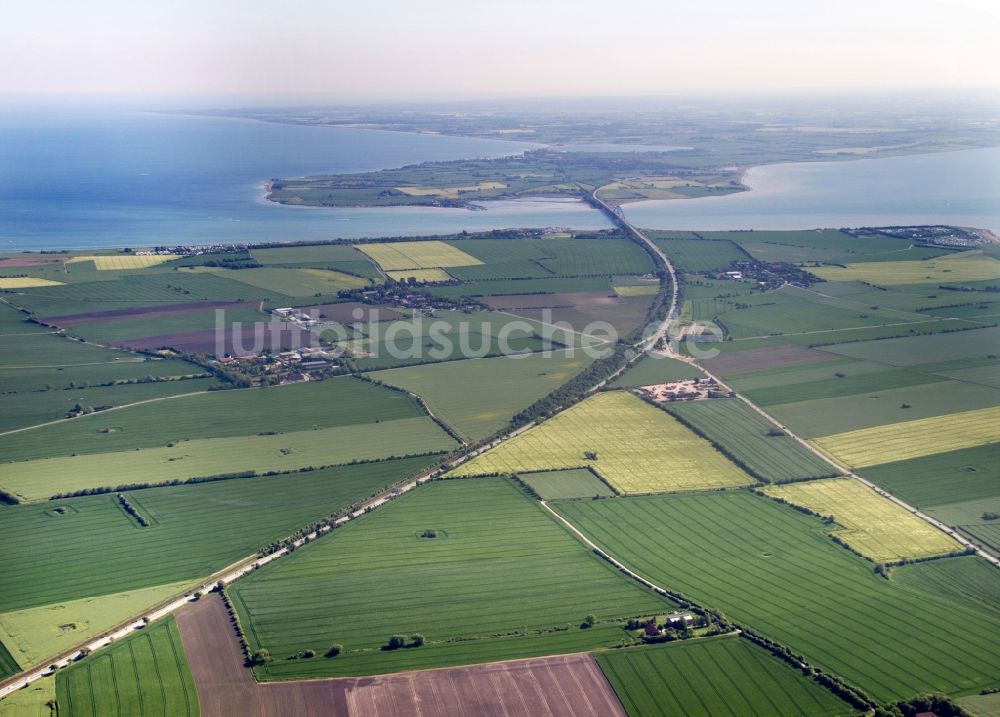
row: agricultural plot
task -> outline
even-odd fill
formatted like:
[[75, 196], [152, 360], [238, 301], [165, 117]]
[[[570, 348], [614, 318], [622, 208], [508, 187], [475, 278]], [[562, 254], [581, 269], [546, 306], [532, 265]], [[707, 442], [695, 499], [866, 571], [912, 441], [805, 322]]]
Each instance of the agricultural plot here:
[[672, 417], [629, 393], [614, 391], [595, 395], [451, 471], [450, 475], [455, 477], [491, 474], [519, 474], [527, 472], [579, 468], [589, 468], [595, 471], [620, 493], [641, 493], [707, 489], [751, 484], [753, 480], [712, 447], [709, 442], [693, 433]]
[[943, 380], [930, 383], [917, 384], [898, 388], [889, 388], [839, 397], [800, 401], [767, 407], [770, 413], [805, 437], [811, 438], [886, 425], [948, 415], [1000, 405], [1000, 390], [979, 385], [950, 380]]
[[[157, 403], [132, 406], [111, 412], [86, 415], [72, 421], [0, 438], [0, 451], [6, 461], [163, 447], [185, 441], [244, 436], [270, 435], [424, 416], [416, 401], [406, 395], [348, 377], [341, 377], [322, 381], [265, 388], [221, 391], [181, 397]], [[328, 411], [330, 405], [350, 405], [351, 411]]]
[[5, 465], [1, 486], [24, 501], [44, 500], [59, 494], [125, 485], [139, 481], [155, 484], [247, 472], [289, 472], [312, 466], [326, 466], [448, 451], [455, 447], [455, 441], [429, 417], [417, 417], [275, 434], [203, 439], [177, 442], [160, 447], [22, 461]]
[[25, 335], [16, 336], [16, 340], [9, 338], [0, 343], [0, 370], [20, 371], [26, 369], [74, 368], [78, 366], [119, 361], [140, 361], [134, 354], [106, 349], [59, 336], [51, 333], [32, 332]]
[[[1000, 680], [1000, 665], [994, 648], [1000, 615], [983, 610], [978, 600], [960, 595], [961, 589], [942, 595], [918, 577], [953, 559], [920, 563], [894, 569], [892, 581], [874, 574], [870, 563], [828, 540], [822, 521], [742, 490], [711, 493], [556, 503], [557, 509], [606, 551], [651, 580], [681, 592], [704, 605], [723, 610], [731, 619], [748, 626], [804, 655], [809, 662], [837, 674], [884, 702], [931, 690], [958, 696], [974, 693]], [[1000, 587], [1000, 574], [994, 570], [985, 578], [993, 591]]]
[[56, 693], [61, 713], [73, 717], [102, 717], [112, 714], [126, 714], [135, 717], [151, 717], [163, 715], [196, 717], [200, 714], [197, 695], [174, 618], [168, 617], [58, 673], [56, 677]]
[[[381, 673], [589, 649], [631, 640], [621, 628], [622, 618], [663, 607], [664, 601], [627, 580], [588, 551], [519, 489], [503, 479], [433, 482], [299, 550], [295, 554], [228, 587], [251, 649], [266, 648], [275, 659], [255, 669], [261, 678], [280, 679]], [[385, 650], [380, 649], [392, 633], [424, 635], [423, 646]], [[309, 648], [321, 656], [333, 642], [345, 648], [337, 658], [289, 659]], [[599, 622], [587, 630], [579, 627], [587, 614], [594, 614]]]
[[465, 439], [477, 440], [493, 434], [510, 424], [512, 417], [570, 379], [589, 365], [592, 360], [580, 352], [556, 351], [548, 355], [542, 353], [513, 357], [502, 357], [449, 362], [445, 364], [430, 364], [371, 373], [371, 379], [402, 388], [420, 396], [432, 413], [446, 423]]
[[12, 654], [8, 650], [4, 644], [0, 642], [0, 681], [8, 677], [15, 674], [20, 671], [21, 667]]
[[[814, 380], [791, 381], [792, 377], [785, 377], [790, 382], [742, 392], [756, 404], [763, 406], [842, 397], [860, 394], [877, 395], [879, 391], [905, 388], [940, 382], [942, 377], [916, 370], [906, 369], [893, 369], [875, 364], [857, 362], [853, 365], [844, 365], [839, 363], [833, 368], [824, 368], [817, 372], [818, 378]], [[748, 384], [753, 385], [753, 380], [743, 381], [738, 379], [732, 382], [736, 389]], [[805, 373], [800, 373], [797, 378], [805, 378]]]
[[202, 578], [261, 548], [429, 466], [437, 457], [431, 456], [319, 470], [303, 473], [127, 491], [128, 500], [149, 516], [152, 526], [142, 529], [121, 510], [114, 493], [0, 509], [0, 526], [5, 537], [5, 549], [0, 557], [0, 571], [5, 576], [0, 587], [0, 611], [6, 615], [15, 611], [60, 604], [89, 597], [111, 595]]
[[377, 263], [385, 271], [395, 270], [443, 268], [482, 264], [483, 262], [473, 256], [442, 241], [429, 240], [382, 243], [367, 243], [358, 245], [358, 249]]
[[45, 422], [63, 419], [78, 406], [85, 410], [99, 408], [103, 410], [111, 407], [205, 391], [220, 384], [213, 378], [191, 378], [193, 379], [161, 381], [89, 388], [36, 391], [28, 393], [0, 393], [0, 432], [38, 425]]
[[56, 325], [68, 327], [71, 334], [85, 338], [89, 341], [110, 345], [119, 345], [154, 335], [161, 336], [194, 332], [215, 332], [218, 327], [231, 330], [237, 321], [242, 327], [259, 323], [268, 324], [270, 317], [258, 311], [257, 305], [242, 303], [217, 304], [203, 308], [202, 304], [210, 301], [187, 304], [187, 310], [164, 313], [153, 311], [135, 316], [115, 318], [105, 321], [94, 321], [76, 322], [72, 316]]
[[485, 298], [485, 302], [492, 307], [515, 315], [545, 323], [565, 325], [582, 332], [599, 330], [606, 335], [606, 327], [590, 326], [595, 322], [603, 322], [611, 325], [619, 336], [624, 336], [640, 327], [646, 316], [651, 300], [647, 294], [622, 298], [605, 292], [579, 292], [577, 293], [518, 295]]
[[0, 276], [0, 289], [15, 289], [41, 287], [56, 286], [61, 285], [63, 283], [47, 279], [30, 277], [4, 277]]
[[13, 654], [23, 670], [39, 665], [45, 660], [74, 646], [185, 590], [192, 581], [173, 583], [108, 595], [95, 596], [0, 614], [0, 640]]
[[869, 467], [862, 470], [862, 475], [905, 501], [922, 509], [968, 501], [975, 501], [1000, 496], [1000, 443], [993, 443], [977, 447], [941, 452], [931, 455]]
[[783, 432], [775, 431], [775, 426], [741, 400], [720, 398], [691, 402], [678, 402], [670, 404], [668, 410], [694, 427], [712, 442], [722, 447], [734, 460], [743, 465], [753, 474], [768, 482], [780, 482], [833, 475], [838, 471]]
[[913, 366], [921, 364], [962, 359], [983, 359], [994, 353], [996, 346], [1000, 345], [1000, 328], [984, 328], [953, 333], [903, 337], [830, 346], [824, 351], [852, 358], [875, 361], [895, 366]]
[[926, 283], [934, 284], [992, 280], [1000, 279], [1000, 261], [976, 251], [954, 253], [919, 261], [893, 261], [856, 263], [843, 266], [828, 266], [809, 268], [810, 272], [827, 281], [863, 281], [878, 285], [913, 284]]
[[659, 293], [659, 285], [650, 283], [639, 285], [614, 285], [614, 292], [620, 297], [653, 296]]
[[665, 252], [680, 270], [684, 272], [698, 273], [723, 270], [729, 267], [733, 262], [746, 261], [750, 259], [749, 255], [733, 242], [722, 240], [709, 240], [697, 238], [673, 238], [652, 230], [649, 234], [656, 245]]
[[879, 426], [816, 438], [813, 442], [839, 460], [851, 466], [860, 468], [979, 446], [1000, 441], [1000, 408], [994, 407]]
[[387, 271], [387, 273], [390, 278], [397, 281], [406, 281], [411, 280], [424, 283], [445, 282], [452, 280], [452, 276], [443, 269], [409, 269], [405, 270]]
[[661, 384], [682, 380], [700, 378], [704, 375], [694, 366], [688, 363], [671, 358], [659, 353], [651, 353], [634, 364], [619, 377], [610, 384], [610, 388], [636, 388], [641, 386]]
[[596, 235], [577, 235], [569, 239], [520, 239], [498, 240], [481, 239], [449, 240], [448, 245], [481, 260], [487, 266], [459, 269], [454, 274], [464, 279], [510, 278], [517, 276], [577, 276], [623, 274], [641, 274], [654, 271], [655, 267], [649, 257], [639, 245], [623, 236]]
[[[744, 350], [740, 345], [729, 351], [725, 351], [713, 358], [700, 360], [699, 363], [714, 374], [726, 376], [748, 373], [764, 369], [795, 367], [807, 364], [829, 361], [836, 357], [828, 353], [798, 346], [777, 346], [766, 343], [756, 348], [749, 342], [738, 342], [748, 344]], [[714, 343], [711, 348], [717, 348]], [[729, 343], [738, 344], [734, 341]]]
[[323, 265], [334, 262], [353, 262], [362, 261], [368, 263], [368, 258], [353, 245], [343, 244], [320, 244], [320, 245], [286, 246], [263, 248], [253, 248], [250, 252], [252, 258], [261, 264], [268, 265], [299, 264], [314, 264]]
[[93, 262], [97, 270], [101, 271], [114, 270], [114, 271], [144, 269], [180, 258], [179, 255], [167, 254], [145, 255], [116, 254], [118, 255], [82, 255], [74, 256], [67, 260], [67, 264], [79, 262]]
[[234, 270], [218, 269], [218, 274], [228, 279], [267, 291], [277, 292], [284, 295], [294, 297], [310, 297], [317, 294], [336, 295], [339, 291], [367, 287], [370, 283], [367, 279], [327, 269], [270, 267]]
[[835, 332], [853, 328], [925, 321], [927, 317], [893, 309], [878, 309], [831, 297], [825, 297], [811, 291], [786, 286], [775, 290], [727, 301], [728, 308], [712, 318], [726, 329], [726, 333], [737, 339], [790, 334], [813, 334], [813, 340], [821, 340], [825, 332]]
[[610, 497], [617, 494], [592, 471], [585, 469], [568, 469], [570, 470], [548, 471], [521, 474], [517, 477], [532, 489], [543, 500], [604, 497]]
[[56, 698], [55, 683], [55, 676], [49, 676], [37, 680], [27, 687], [18, 690], [0, 702], [0, 717], [51, 717], [52, 713], [48, 703]]
[[698, 639], [663, 645], [605, 652], [598, 655], [597, 660], [622, 702], [629, 717], [656, 717], [675, 714], [696, 717], [799, 715], [803, 717], [828, 717], [853, 714], [852, 709], [825, 689], [749, 641], [731, 635], [709, 639]]
[[231, 714], [243, 717], [296, 717], [331, 714], [370, 717], [381, 715], [432, 715], [436, 717], [466, 717], [470, 714], [487, 714], [494, 710], [510, 717], [534, 717], [538, 715], [571, 714], [575, 717], [625, 717], [618, 700], [590, 654], [575, 654], [369, 677], [258, 683], [243, 665], [244, 656], [222, 601], [211, 595], [178, 613], [177, 622], [198, 692], [203, 716], [218, 717]]
[[846, 261], [855, 256], [857, 261], [866, 256], [902, 251], [910, 247], [910, 241], [882, 235], [857, 237], [835, 229], [780, 231], [712, 231], [699, 233], [707, 239], [729, 240], [737, 243], [762, 261], [783, 261], [793, 263], [811, 261]]
[[605, 276], [588, 276], [586, 277], [559, 277], [492, 280], [477, 281], [455, 286], [433, 286], [428, 288], [429, 293], [449, 299], [456, 300], [466, 297], [500, 296], [537, 293], [553, 294], [579, 292], [611, 292], [610, 280]]
[[848, 478], [837, 478], [766, 487], [763, 491], [768, 495], [808, 509], [821, 515], [832, 516], [843, 529], [833, 531], [839, 538], [866, 557], [878, 563], [889, 563], [951, 554], [961, 550], [961, 545], [938, 529], [854, 479]]
[[[126, 360], [97, 362], [83, 365], [36, 367], [12, 366], [0, 366], [0, 393], [5, 394], [44, 392], [78, 388], [83, 386], [102, 387], [110, 384], [137, 383], [149, 378], [158, 379], [173, 379], [200, 373], [203, 368], [181, 360], [169, 359], [140, 358], [133, 355]], [[109, 356], [118, 357], [126, 355], [116, 351], [110, 351]]]

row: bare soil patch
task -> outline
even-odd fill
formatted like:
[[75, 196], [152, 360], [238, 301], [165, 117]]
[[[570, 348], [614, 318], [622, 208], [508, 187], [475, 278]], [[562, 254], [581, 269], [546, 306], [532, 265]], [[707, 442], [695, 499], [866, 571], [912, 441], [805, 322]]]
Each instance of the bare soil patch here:
[[65, 262], [67, 257], [37, 256], [35, 257], [15, 257], [0, 259], [0, 268], [13, 267], [22, 267], [56, 264], [61, 264]]
[[176, 618], [198, 692], [202, 717], [494, 717], [625, 717], [625, 712], [593, 657], [585, 653], [371, 677], [256, 684], [243, 662], [237, 639], [221, 600], [215, 595], [210, 595], [178, 612]]
[[702, 366], [713, 373], [728, 375], [750, 372], [761, 369], [830, 360], [838, 357], [826, 352], [798, 346], [779, 346], [775, 347], [723, 353], [714, 358], [698, 361]]
[[[403, 318], [402, 314], [388, 305], [370, 304], [359, 302], [345, 302], [341, 303], [301, 307], [299, 310], [311, 316], [316, 313], [321, 320], [335, 321], [343, 324], [359, 322], [367, 323], [371, 321], [389, 321]], [[362, 311], [360, 320], [355, 314], [356, 309]]]
[[[275, 326], [268, 322], [260, 322], [259, 324], [241, 326], [239, 331], [227, 327], [220, 340], [224, 353], [235, 355], [245, 355], [256, 346], [258, 352], [264, 348], [275, 350], [288, 350], [310, 345], [312, 341], [309, 332], [298, 327], [284, 326]], [[130, 339], [111, 343], [115, 347], [150, 350], [166, 347], [185, 353], [217, 354], [217, 331], [210, 329]], [[258, 332], [261, 340], [255, 342]]]
[[214, 309], [230, 309], [253, 308], [255, 304], [244, 302], [210, 302], [192, 302], [154, 306], [136, 307], [51, 317], [45, 317], [44, 322], [59, 326], [64, 325], [77, 325], [100, 322], [125, 318], [192, 313]]

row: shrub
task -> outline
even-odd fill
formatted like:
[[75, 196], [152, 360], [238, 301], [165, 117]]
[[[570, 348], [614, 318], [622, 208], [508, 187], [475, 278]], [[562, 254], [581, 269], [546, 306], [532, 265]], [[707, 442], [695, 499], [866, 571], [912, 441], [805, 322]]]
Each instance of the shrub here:
[[338, 656], [342, 652], [343, 648], [341, 644], [332, 644], [325, 654], [326, 657], [330, 658]]

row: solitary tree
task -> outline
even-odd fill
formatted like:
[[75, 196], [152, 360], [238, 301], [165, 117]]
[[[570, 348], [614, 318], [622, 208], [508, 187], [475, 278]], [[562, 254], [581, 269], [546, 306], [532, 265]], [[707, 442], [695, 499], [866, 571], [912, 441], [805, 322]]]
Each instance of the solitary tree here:
[[591, 627], [595, 624], [597, 620], [597, 616], [593, 614], [588, 614], [580, 625], [581, 629], [587, 629]]
[[338, 656], [342, 651], [343, 648], [341, 644], [332, 644], [325, 654], [326, 657], [330, 658]]
[[416, 633], [411, 636], [411, 646], [416, 647], [422, 646], [424, 644], [425, 640], [424, 636], [420, 633]]
[[264, 649], [259, 649], [252, 654], [250, 660], [252, 665], [261, 665], [272, 660], [268, 650]]
[[397, 634], [391, 636], [388, 641], [387, 645], [387, 649], [394, 650], [405, 646], [406, 642], [405, 636]]

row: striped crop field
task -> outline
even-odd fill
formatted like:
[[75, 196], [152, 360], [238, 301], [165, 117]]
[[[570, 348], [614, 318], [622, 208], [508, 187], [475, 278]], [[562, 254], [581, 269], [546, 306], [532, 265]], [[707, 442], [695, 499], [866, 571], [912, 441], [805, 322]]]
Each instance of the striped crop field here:
[[131, 270], [149, 268], [181, 257], [177, 255], [171, 254], [147, 255], [129, 255], [85, 255], [75, 256], [67, 260], [68, 264], [82, 262], [93, 261], [97, 270]]
[[198, 696], [173, 616], [163, 620], [57, 673], [56, 691], [60, 715], [67, 717], [104, 717], [108, 715], [192, 717], [199, 715]]
[[731, 635], [709, 639], [698, 639], [640, 648], [619, 650], [600, 653], [597, 660], [630, 717], [658, 717], [662, 715], [685, 715], [689, 717], [771, 717], [775, 715], [797, 715], [801, 717], [829, 717], [852, 714], [851, 708], [827, 690], [747, 640]]
[[962, 546], [943, 532], [853, 478], [837, 478], [766, 487], [763, 491], [768, 495], [808, 509], [825, 516], [832, 516], [843, 529], [834, 531], [837, 536], [862, 554], [876, 562], [891, 562], [945, 555], [960, 551]]
[[[507, 479], [436, 480], [345, 526], [227, 588], [252, 650], [267, 648], [274, 659], [257, 669], [259, 676], [272, 679], [365, 675], [585, 650], [634, 641], [623, 628], [625, 618], [664, 609], [672, 604], [631, 582], [584, 547], [534, 501]], [[424, 645], [396, 650], [380, 649], [392, 634], [425, 636]], [[321, 657], [334, 642], [343, 645], [343, 652], [333, 659]], [[588, 629], [580, 629], [581, 620], [593, 613], [598, 623]], [[309, 649], [318, 655], [311, 659], [288, 659]]]
[[669, 410], [684, 419], [757, 475], [770, 482], [779, 482], [802, 478], [813, 478], [837, 474], [836, 469], [783, 432], [773, 436], [774, 425], [741, 400], [720, 398], [693, 402], [678, 402], [670, 405]]
[[908, 698], [920, 692], [939, 691], [960, 697], [1000, 683], [1000, 664], [995, 637], [1000, 629], [1000, 612], [984, 609], [978, 595], [1000, 592], [1000, 570], [951, 574], [954, 589], [944, 593], [926, 576], [938, 575], [939, 566], [968, 558], [947, 558], [894, 568], [891, 581], [875, 573], [870, 562], [833, 543], [826, 535], [826, 525], [820, 520], [746, 491], [717, 492], [553, 503], [556, 508], [602, 548], [648, 579], [683, 593], [702, 605], [723, 610], [728, 617], [790, 647], [818, 667], [839, 675], [880, 701]]
[[507, 474], [590, 467], [621, 493], [645, 493], [706, 489], [752, 484], [754, 480], [712, 447], [708, 441], [695, 434], [671, 416], [647, 404], [632, 394], [619, 391], [609, 391], [595, 395], [452, 471], [452, 477], [495, 474]]
[[428, 241], [414, 241], [362, 244], [357, 247], [381, 266], [386, 271], [439, 268], [462, 266], [479, 265], [484, 263], [468, 253], [441, 241], [432, 240]]
[[814, 443], [837, 459], [852, 467], [871, 466], [968, 448], [1000, 441], [1000, 407], [991, 407], [850, 431], [814, 439]]
[[44, 500], [54, 495], [101, 487], [113, 487], [141, 480], [152, 484], [249, 471], [261, 474], [272, 471], [287, 472], [310, 466], [342, 465], [356, 460], [373, 460], [451, 450], [457, 443], [429, 417], [417, 417], [370, 424], [352, 425], [261, 436], [244, 436], [187, 441], [161, 447], [33, 460], [6, 464], [1, 485], [26, 501]]

